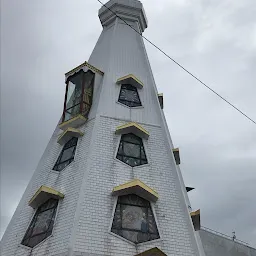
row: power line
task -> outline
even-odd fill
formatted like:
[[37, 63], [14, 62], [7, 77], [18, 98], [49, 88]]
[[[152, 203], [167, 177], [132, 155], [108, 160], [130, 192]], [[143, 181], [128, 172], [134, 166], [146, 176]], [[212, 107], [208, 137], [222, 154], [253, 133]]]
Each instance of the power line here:
[[212, 92], [228, 104], [245, 117], [253, 123], [256, 124], [256, 121], [255, 121], [242, 111], [239, 109], [234, 105], [210, 87], [196, 76], [189, 71], [175, 60], [166, 53], [160, 48], [144, 36], [142, 34], [129, 24], [122, 18], [113, 11], [103, 3], [99, 0], [96, 0], [103, 6], [113, 13], [116, 17], [120, 19], [127, 25], [131, 28], [137, 33], [144, 39], [157, 49], [182, 69], [187, 73]]

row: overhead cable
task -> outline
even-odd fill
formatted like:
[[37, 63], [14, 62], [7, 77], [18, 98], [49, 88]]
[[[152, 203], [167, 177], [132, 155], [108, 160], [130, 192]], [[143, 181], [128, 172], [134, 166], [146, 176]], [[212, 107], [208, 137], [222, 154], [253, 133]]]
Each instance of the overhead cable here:
[[159, 47], [156, 45], [151, 41], [144, 36], [143, 36], [141, 32], [137, 31], [134, 27], [129, 24], [121, 17], [113, 11], [103, 3], [99, 0], [96, 0], [103, 6], [113, 13], [116, 17], [122, 20], [125, 24], [131, 28], [137, 33], [144, 39], [153, 46], [166, 56], [168, 58], [172, 61], [188, 74], [191, 76], [220, 98], [245, 117], [250, 121], [255, 124], [256, 124], [256, 121], [255, 121], [250, 117], [238, 108], [233, 104], [218, 93], [200, 79], [195, 75], [188, 70], [175, 60], [166, 53]]

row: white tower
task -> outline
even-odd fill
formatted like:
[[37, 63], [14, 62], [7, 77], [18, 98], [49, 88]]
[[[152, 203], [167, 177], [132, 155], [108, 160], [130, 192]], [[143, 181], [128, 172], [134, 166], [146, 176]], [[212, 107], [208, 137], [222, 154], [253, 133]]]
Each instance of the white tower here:
[[109, 256], [158, 255], [187, 256], [204, 255], [200, 245], [200, 239], [194, 230], [190, 214], [194, 217], [194, 225], [196, 226], [196, 212], [191, 214], [184, 184], [177, 164], [179, 159], [178, 151], [174, 150], [162, 109], [162, 96], [158, 94], [142, 37], [132, 29], [125, 22], [141, 33], [147, 28], [147, 20], [141, 3], [136, 0], [110, 0], [107, 5], [112, 11], [103, 7], [98, 11], [103, 30], [89, 60], [66, 74], [66, 93], [63, 114], [5, 233], [1, 245], [1, 256], [32, 255], [59, 255]]

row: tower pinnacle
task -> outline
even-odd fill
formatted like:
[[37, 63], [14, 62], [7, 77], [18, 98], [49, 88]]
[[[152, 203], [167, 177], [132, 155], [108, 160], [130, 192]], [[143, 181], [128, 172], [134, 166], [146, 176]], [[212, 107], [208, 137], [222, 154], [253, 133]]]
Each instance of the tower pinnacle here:
[[117, 17], [118, 16], [127, 22], [131, 21], [132, 22], [138, 22], [141, 32], [145, 32], [144, 31], [147, 27], [147, 20], [142, 3], [140, 1], [136, 0], [110, 0], [103, 6], [99, 9], [99, 17], [103, 27], [107, 26], [113, 22]]

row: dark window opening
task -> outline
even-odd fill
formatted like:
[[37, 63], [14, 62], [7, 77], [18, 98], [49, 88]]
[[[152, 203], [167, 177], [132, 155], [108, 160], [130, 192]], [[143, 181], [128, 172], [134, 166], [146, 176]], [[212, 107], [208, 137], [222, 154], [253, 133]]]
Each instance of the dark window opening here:
[[120, 86], [122, 87], [121, 88], [118, 101], [119, 102], [130, 107], [133, 107], [142, 106], [137, 89], [137, 88], [129, 84], [124, 84]]
[[67, 81], [66, 91], [65, 98], [62, 122], [66, 121], [78, 115], [79, 114], [81, 114], [87, 118], [88, 118], [89, 112], [92, 104], [93, 88], [94, 76], [95, 76], [93, 72], [89, 70], [89, 71], [85, 72], [81, 69], [80, 71], [69, 77]]
[[58, 203], [58, 200], [54, 199], [49, 199], [49, 200], [40, 206], [37, 210], [31, 222], [21, 243], [22, 244], [29, 247], [33, 247], [32, 248], [38, 244], [53, 233], [52, 232], [55, 217]]
[[74, 137], [68, 141], [64, 146], [53, 168], [53, 170], [60, 171], [62, 170], [74, 160], [74, 157], [77, 144], [78, 138]]
[[141, 165], [146, 164], [148, 163], [144, 148], [142, 139], [139, 137], [131, 133], [127, 134], [122, 135], [119, 146], [116, 158], [127, 164], [133, 167]]
[[149, 201], [146, 200], [136, 195], [132, 194], [118, 197], [118, 200], [113, 221], [111, 231], [116, 234], [123, 237], [132, 242], [136, 243], [140, 243], [160, 238], [159, 237], [159, 234], [154, 217]]

